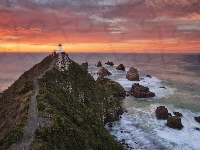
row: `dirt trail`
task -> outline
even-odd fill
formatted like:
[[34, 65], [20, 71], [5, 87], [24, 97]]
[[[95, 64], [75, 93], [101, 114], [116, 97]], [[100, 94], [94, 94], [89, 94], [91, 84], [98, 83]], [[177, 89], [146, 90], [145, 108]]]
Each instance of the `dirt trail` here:
[[17, 143], [13, 149], [14, 150], [28, 150], [30, 146], [30, 145], [34, 139], [34, 136], [35, 130], [40, 126], [38, 125], [47, 124], [51, 121], [49, 120], [51, 119], [47, 118], [38, 117], [37, 104], [36, 97], [39, 91], [39, 88], [38, 79], [41, 79], [46, 72], [51, 70], [54, 66], [55, 62], [55, 60], [53, 60], [48, 69], [42, 73], [37, 77], [33, 80], [34, 88], [34, 92], [32, 96], [31, 97], [29, 108], [28, 118], [26, 127], [24, 128], [23, 135], [22, 139]]

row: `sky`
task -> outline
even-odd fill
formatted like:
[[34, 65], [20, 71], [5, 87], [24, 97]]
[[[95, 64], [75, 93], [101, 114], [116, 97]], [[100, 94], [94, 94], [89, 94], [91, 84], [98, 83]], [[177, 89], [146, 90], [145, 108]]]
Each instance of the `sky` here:
[[67, 52], [117, 52], [138, 53], [188, 53], [200, 53], [200, 0], [0, 0], [0, 52], [50, 52], [57, 49], [57, 46], [60, 42], [63, 46], [63, 50]]

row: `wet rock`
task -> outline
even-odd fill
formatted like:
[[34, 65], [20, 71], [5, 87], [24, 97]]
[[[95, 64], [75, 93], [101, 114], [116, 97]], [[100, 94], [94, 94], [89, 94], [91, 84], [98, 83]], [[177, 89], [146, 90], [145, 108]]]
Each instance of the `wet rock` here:
[[139, 79], [139, 75], [137, 69], [136, 69], [132, 67], [131, 67], [127, 73], [126, 76], [127, 79], [131, 81], [141, 81]]
[[184, 127], [181, 122], [181, 118], [180, 118], [176, 116], [168, 116], [167, 121], [167, 125], [168, 127], [180, 130]]
[[115, 69], [120, 70], [126, 71], [125, 70], [125, 68], [123, 64], [121, 64]]
[[154, 97], [155, 95], [155, 93], [151, 92], [150, 92], [148, 87], [145, 87], [141, 85], [138, 84], [140, 83], [134, 83], [134, 85], [132, 85], [131, 92], [132, 93], [134, 97], [139, 98], [145, 98]]
[[97, 65], [97, 67], [102, 67], [102, 64], [100, 60]]
[[86, 63], [82, 63], [81, 66], [84, 70], [87, 70], [88, 68], [88, 62], [84, 62]]
[[97, 75], [98, 74], [99, 75], [106, 76], [109, 75], [107, 76], [112, 75], [108, 70], [103, 67], [98, 71]]
[[172, 114], [170, 113], [168, 113], [168, 116], [172, 116]]
[[114, 63], [109, 61], [106, 63], [105, 64], [112, 66], [114, 65]]
[[158, 87], [161, 88], [167, 89], [164, 87]]
[[200, 128], [196, 127], [193, 129], [200, 131]]
[[182, 117], [182, 114], [179, 112], [173, 112], [174, 115], [178, 117]]
[[168, 118], [169, 114], [167, 108], [164, 107], [166, 106], [161, 106], [157, 107], [156, 111], [155, 111], [157, 119], [162, 119], [166, 120]]
[[152, 78], [151, 75], [147, 75], [146, 77]]
[[195, 120], [200, 123], [200, 116], [198, 117], [194, 117]]

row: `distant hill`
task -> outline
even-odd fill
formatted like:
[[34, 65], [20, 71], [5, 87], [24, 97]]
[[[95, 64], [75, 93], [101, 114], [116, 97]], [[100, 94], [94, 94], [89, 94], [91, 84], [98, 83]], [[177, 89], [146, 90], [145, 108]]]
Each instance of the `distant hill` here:
[[44, 150], [66, 149], [69, 150], [87, 150], [91, 149], [119, 150], [124, 149], [109, 133], [104, 127], [105, 122], [116, 120], [123, 111], [119, 101], [112, 95], [114, 94], [123, 92], [123, 88], [116, 82], [106, 79], [99, 79], [96, 82], [91, 75], [78, 64], [69, 58], [66, 53], [63, 52], [59, 54], [54, 53], [46, 57], [39, 63], [35, 65], [29, 70], [25, 72], [8, 89], [4, 91], [0, 98], [0, 149], [21, 149]]

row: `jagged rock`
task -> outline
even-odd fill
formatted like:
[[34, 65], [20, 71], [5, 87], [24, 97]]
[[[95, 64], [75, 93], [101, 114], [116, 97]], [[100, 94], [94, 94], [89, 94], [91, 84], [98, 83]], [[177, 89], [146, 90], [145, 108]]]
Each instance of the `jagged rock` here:
[[97, 67], [102, 67], [102, 64], [100, 60], [97, 65]]
[[139, 75], [137, 69], [133, 68], [132, 66], [127, 73], [126, 78], [131, 81], [141, 81], [139, 79]]
[[157, 107], [156, 111], [155, 111], [157, 119], [162, 119], [166, 120], [168, 118], [169, 114], [167, 108], [164, 107], [166, 106], [161, 106]]
[[121, 64], [115, 69], [120, 70], [126, 71], [125, 70], [125, 68], [123, 64]]
[[148, 87], [145, 87], [141, 85], [138, 84], [140, 83], [134, 83], [134, 85], [132, 85], [131, 92], [132, 93], [134, 97], [139, 98], [145, 98], [154, 97], [155, 95], [155, 93], [151, 92], [150, 92]]
[[109, 75], [107, 76], [112, 75], [108, 70], [103, 67], [98, 71], [97, 75], [98, 74], [99, 75], [106, 76]]
[[183, 128], [183, 126], [181, 122], [181, 118], [180, 118], [176, 116], [168, 116], [167, 121], [167, 126], [171, 128], [178, 129], [179, 130]]
[[114, 65], [114, 63], [109, 61], [106, 63], [105, 64], [112, 66]]
[[196, 121], [200, 123], [200, 116], [198, 117], [194, 117]]
[[182, 114], [179, 112], [173, 112], [174, 115], [178, 117], [182, 117]]
[[151, 75], [147, 75], [146, 77], [152, 78]]
[[81, 66], [84, 70], [87, 70], [88, 68], [88, 62], [84, 62], [86, 63], [82, 63]]

